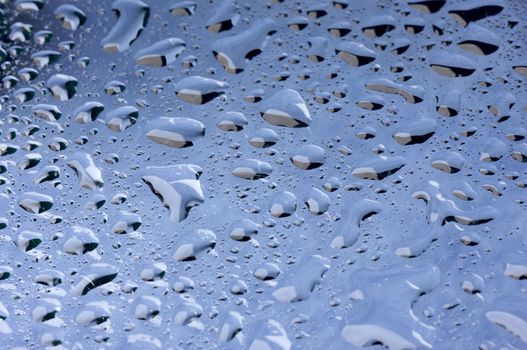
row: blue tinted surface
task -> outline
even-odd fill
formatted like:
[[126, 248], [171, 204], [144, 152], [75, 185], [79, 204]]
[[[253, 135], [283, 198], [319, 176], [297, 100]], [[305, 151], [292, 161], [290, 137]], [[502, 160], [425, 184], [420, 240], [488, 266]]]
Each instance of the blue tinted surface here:
[[0, 75], [2, 79], [0, 125], [0, 348], [13, 349], [393, 349], [523, 349], [527, 348], [526, 165], [527, 2], [520, 1], [453, 1], [436, 0], [382, 1], [272, 1], [158, 1], [120, 0], [114, 1], [0, 0]]

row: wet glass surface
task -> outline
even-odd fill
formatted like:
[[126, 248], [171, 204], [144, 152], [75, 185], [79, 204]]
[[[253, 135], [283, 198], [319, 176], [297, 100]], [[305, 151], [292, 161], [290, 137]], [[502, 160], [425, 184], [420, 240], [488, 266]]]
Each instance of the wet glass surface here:
[[120, 0], [114, 1], [0, 0], [0, 139], [0, 348], [11, 349], [395, 349], [525, 349], [527, 345], [527, 193], [527, 21], [527, 2], [516, 0], [453, 1], [435, 0], [384, 1], [196, 0], [190, 1]]

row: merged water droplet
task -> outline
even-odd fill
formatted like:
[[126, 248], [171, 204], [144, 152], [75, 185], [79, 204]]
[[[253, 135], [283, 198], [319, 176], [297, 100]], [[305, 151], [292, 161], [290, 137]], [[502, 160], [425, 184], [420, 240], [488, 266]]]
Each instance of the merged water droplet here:
[[185, 42], [178, 38], [169, 38], [160, 41], [139, 51], [136, 55], [136, 61], [139, 65], [159, 67], [165, 66], [173, 63], [178, 56], [185, 50]]
[[73, 31], [77, 30], [79, 27], [85, 23], [87, 18], [84, 12], [75, 5], [67, 4], [63, 4], [56, 8], [54, 13], [56, 18], [62, 23], [62, 27]]
[[228, 86], [226, 82], [216, 80], [199, 76], [193, 76], [191, 77], [185, 78], [178, 82], [175, 87], [176, 96], [183, 101], [193, 104], [199, 105], [200, 104], [204, 104], [211, 101], [217, 97], [223, 94]]
[[271, 165], [265, 162], [255, 159], [246, 159], [238, 164], [237, 167], [232, 170], [232, 174], [237, 177], [250, 180], [255, 180], [259, 179], [264, 178], [270, 175], [273, 169]]
[[194, 119], [188, 118], [180, 118], [160, 117], [148, 123], [149, 131], [145, 134], [149, 139], [157, 143], [176, 148], [180, 148], [193, 146], [195, 142], [205, 135], [205, 128], [204, 124]]
[[265, 46], [269, 36], [276, 32], [276, 22], [270, 19], [263, 19], [255, 22], [252, 27], [241, 33], [233, 36], [219, 39], [212, 44], [213, 53], [218, 62], [222, 64], [227, 72], [234, 74], [243, 72], [245, 68], [245, 61], [250, 60], [261, 53]]
[[163, 203], [170, 211], [169, 219], [174, 222], [179, 222], [185, 219], [192, 207], [196, 206], [204, 202], [204, 198], [199, 178], [202, 174], [202, 170], [199, 166], [188, 164], [176, 165], [160, 167], [147, 167], [145, 174], [142, 179], [150, 188], [153, 193], [158, 196]]
[[54, 98], [60, 101], [65, 101], [70, 99], [76, 94], [78, 82], [76, 78], [72, 76], [63, 74], [55, 74], [47, 81], [46, 85], [48, 89], [51, 93]]
[[262, 118], [272, 125], [289, 127], [292, 128], [309, 126], [311, 119], [310, 113], [305, 102], [301, 96], [297, 91], [290, 89], [286, 89], [277, 92], [263, 102], [260, 111]]
[[207, 21], [205, 26], [208, 31], [213, 33], [217, 33], [229, 30], [233, 28], [238, 22], [240, 18], [240, 14], [238, 12], [238, 8], [233, 0], [223, 0], [214, 13], [211, 18]]
[[128, 50], [130, 46], [137, 38], [147, 25], [150, 13], [150, 9], [148, 5], [139, 0], [117, 0], [112, 4], [112, 9], [118, 17], [117, 22], [109, 33], [101, 42], [101, 44], [105, 52], [112, 53], [119, 53]]

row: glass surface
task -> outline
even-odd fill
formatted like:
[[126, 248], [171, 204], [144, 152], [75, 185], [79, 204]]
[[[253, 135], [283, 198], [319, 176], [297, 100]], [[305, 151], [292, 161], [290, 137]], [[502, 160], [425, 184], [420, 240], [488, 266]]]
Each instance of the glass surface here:
[[0, 349], [384, 349], [527, 349], [527, 140], [527, 2], [519, 0], [462, 1], [428, 0], [389, 1], [197, 0], [186, 1], [138, 0], [0, 0], [0, 97]]

